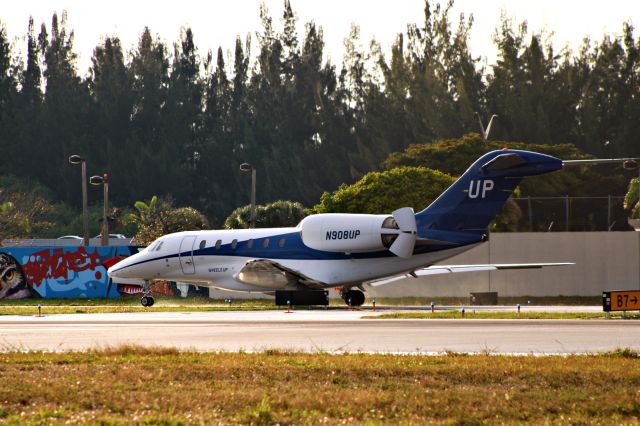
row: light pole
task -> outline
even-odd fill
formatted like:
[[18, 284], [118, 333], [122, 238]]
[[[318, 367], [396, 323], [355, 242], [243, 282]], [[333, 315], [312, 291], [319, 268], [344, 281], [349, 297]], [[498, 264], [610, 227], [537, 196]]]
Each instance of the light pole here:
[[108, 214], [108, 173], [104, 172], [102, 176], [92, 176], [89, 181], [93, 185], [102, 185], [103, 187], [104, 200], [103, 209], [103, 214], [101, 236], [101, 246], [108, 246], [109, 235]]
[[256, 203], [255, 199], [256, 191], [256, 170], [254, 166], [248, 163], [242, 163], [240, 166], [240, 170], [244, 172], [251, 171], [252, 175], [251, 198], [251, 207], [250, 224], [250, 228], [255, 228], [256, 216]]
[[86, 160], [82, 157], [78, 155], [72, 155], [68, 158], [68, 162], [73, 165], [81, 164], [82, 183], [83, 217], [83, 244], [85, 247], [89, 245], [89, 237], [88, 214], [88, 207], [87, 188], [86, 165]]

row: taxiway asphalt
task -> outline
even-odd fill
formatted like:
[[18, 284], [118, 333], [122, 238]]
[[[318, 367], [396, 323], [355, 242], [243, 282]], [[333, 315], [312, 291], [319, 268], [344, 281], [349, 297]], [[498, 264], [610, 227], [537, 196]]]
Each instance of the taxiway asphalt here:
[[626, 348], [640, 351], [640, 321], [610, 320], [491, 320], [445, 319], [413, 320], [365, 319], [361, 317], [375, 315], [372, 311], [324, 310], [300, 310], [290, 313], [275, 311], [200, 312], [50, 315], [42, 317], [13, 315], [0, 317], [0, 351], [29, 350], [62, 351], [111, 347], [127, 344], [151, 346], [174, 347], [185, 350], [210, 351], [258, 351], [273, 349], [313, 352], [329, 352], [422, 353], [463, 352], [476, 353], [547, 354], [593, 353]]

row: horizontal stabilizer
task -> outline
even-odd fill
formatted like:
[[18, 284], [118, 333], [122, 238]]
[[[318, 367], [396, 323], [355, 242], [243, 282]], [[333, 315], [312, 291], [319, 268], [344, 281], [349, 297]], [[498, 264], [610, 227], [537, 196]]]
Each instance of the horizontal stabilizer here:
[[574, 263], [562, 262], [558, 263], [532, 263], [510, 264], [487, 264], [465, 265], [433, 265], [426, 268], [415, 270], [410, 273], [398, 275], [368, 282], [366, 283], [374, 286], [378, 286], [386, 284], [406, 278], [413, 277], [443, 274], [465, 272], [477, 272], [498, 270], [535, 269], [546, 267], [565, 266], [574, 265]]
[[424, 237], [427, 230], [434, 231], [461, 232], [470, 235], [467, 244], [486, 233], [486, 229], [523, 178], [548, 173], [562, 169], [562, 160], [548, 155], [521, 150], [504, 149], [488, 152], [473, 163], [461, 177], [425, 209], [415, 215], [420, 237]]
[[505, 153], [507, 154], [502, 154], [495, 157], [480, 167], [486, 171], [500, 171], [518, 167], [527, 164], [527, 163], [521, 156], [516, 153]]
[[562, 163], [563, 167], [572, 166], [601, 165], [599, 164], [622, 164], [624, 169], [632, 170], [637, 169], [640, 158], [613, 158], [609, 159], [593, 159], [571, 160], [563, 160]]

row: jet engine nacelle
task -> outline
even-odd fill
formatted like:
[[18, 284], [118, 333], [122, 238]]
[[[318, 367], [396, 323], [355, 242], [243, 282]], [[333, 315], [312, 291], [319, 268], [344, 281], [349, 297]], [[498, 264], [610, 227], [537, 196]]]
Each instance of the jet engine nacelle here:
[[370, 252], [389, 248], [399, 233], [395, 220], [391, 215], [345, 214], [335, 214], [329, 213], [309, 216], [300, 223], [302, 240], [305, 245], [313, 249], [332, 252]]

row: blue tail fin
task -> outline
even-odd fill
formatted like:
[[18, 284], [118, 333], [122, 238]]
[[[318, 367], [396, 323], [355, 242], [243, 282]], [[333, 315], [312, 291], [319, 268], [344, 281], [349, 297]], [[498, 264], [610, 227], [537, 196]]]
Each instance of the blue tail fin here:
[[467, 171], [450, 187], [425, 209], [416, 214], [418, 229], [418, 236], [425, 238], [428, 230], [472, 233], [480, 235], [485, 233], [489, 224], [499, 212], [506, 201], [523, 177], [547, 173], [561, 169], [562, 161], [552, 156], [526, 151], [505, 149], [500, 151], [493, 151], [484, 155], [469, 167]]

